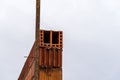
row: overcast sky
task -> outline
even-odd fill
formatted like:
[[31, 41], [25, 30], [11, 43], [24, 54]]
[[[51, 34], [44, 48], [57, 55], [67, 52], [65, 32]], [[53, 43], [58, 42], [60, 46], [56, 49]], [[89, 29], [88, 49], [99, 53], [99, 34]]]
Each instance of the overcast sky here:
[[[41, 11], [41, 28], [44, 29], [63, 30], [64, 32], [64, 39], [63, 62], [63, 80], [120, 80], [120, 0], [42, 0]], [[25, 60], [24, 56], [28, 55], [32, 46], [34, 42], [35, 20], [35, 0], [0, 0], [0, 55], [0, 80], [17, 80], [26, 59]]]

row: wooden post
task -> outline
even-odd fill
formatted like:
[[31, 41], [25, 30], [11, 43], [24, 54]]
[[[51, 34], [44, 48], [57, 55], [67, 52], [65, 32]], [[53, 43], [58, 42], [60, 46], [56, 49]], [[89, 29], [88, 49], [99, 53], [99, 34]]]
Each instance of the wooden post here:
[[36, 48], [35, 53], [35, 73], [34, 71], [35, 76], [35, 80], [39, 80], [39, 51], [40, 53], [39, 49], [40, 51], [39, 46], [40, 39], [39, 41], [40, 35], [39, 36], [40, 32], [39, 34], [40, 30], [39, 32], [40, 28], [40, 0], [36, 0], [36, 25], [35, 38], [35, 44]]

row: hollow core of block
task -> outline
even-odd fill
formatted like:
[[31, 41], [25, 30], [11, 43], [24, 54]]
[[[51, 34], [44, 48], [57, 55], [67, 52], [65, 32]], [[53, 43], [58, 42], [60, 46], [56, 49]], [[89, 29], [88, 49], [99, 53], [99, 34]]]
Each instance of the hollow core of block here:
[[59, 42], [59, 33], [57, 32], [53, 32], [52, 35], [52, 44], [58, 44]]
[[50, 43], [50, 31], [44, 31], [44, 43]]

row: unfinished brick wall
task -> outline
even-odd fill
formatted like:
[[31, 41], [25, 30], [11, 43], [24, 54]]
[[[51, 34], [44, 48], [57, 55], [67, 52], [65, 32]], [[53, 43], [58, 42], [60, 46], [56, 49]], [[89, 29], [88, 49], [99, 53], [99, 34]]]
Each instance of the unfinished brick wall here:
[[[39, 57], [39, 80], [62, 80], [62, 57], [63, 41], [63, 35], [62, 31], [58, 31], [46, 30], [40, 30], [40, 43], [39, 50], [40, 48]], [[35, 46], [34, 44], [27, 59], [24, 66], [18, 79], [19, 80], [34, 80], [35, 63]]]

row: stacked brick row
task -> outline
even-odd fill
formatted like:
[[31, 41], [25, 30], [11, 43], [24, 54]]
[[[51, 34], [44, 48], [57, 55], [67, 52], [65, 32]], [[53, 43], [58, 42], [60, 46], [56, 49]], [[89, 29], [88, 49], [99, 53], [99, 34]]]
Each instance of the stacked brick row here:
[[41, 30], [40, 33], [40, 58], [39, 63], [41, 68], [61, 68], [62, 66], [62, 46], [63, 48], [62, 41], [63, 40], [62, 37], [63, 39], [62, 31], [51, 31]]
[[51, 31], [53, 30], [49, 31], [45, 30], [40, 30], [40, 46], [45, 47], [55, 47], [62, 48], [63, 47], [62, 42], [63, 42], [62, 39], [63, 41], [62, 37], [63, 37], [62, 31]]

